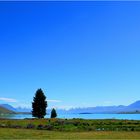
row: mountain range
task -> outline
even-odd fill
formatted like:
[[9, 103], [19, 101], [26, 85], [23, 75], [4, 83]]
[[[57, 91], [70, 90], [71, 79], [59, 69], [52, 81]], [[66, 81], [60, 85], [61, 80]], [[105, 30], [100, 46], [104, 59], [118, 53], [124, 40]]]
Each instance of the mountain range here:
[[[70, 113], [74, 114], [72, 113], [76, 114], [97, 113], [121, 113], [136, 112], [140, 112], [140, 100], [138, 101], [137, 101], [127, 106], [122, 105], [114, 106], [99, 106], [93, 107], [77, 108], [73, 108], [68, 110], [62, 109], [57, 109], [57, 113], [59, 114], [63, 114], [67, 113], [72, 114]], [[0, 113], [1, 113], [3, 109], [8, 110], [4, 112], [6, 112], [9, 111], [10, 113], [15, 112], [31, 112], [31, 109], [29, 108], [23, 108], [21, 107], [15, 108], [12, 106], [8, 104], [0, 104], [0, 110], [1, 108]], [[51, 109], [47, 109], [47, 110], [48, 115], [51, 111]]]
[[0, 114], [14, 114], [15, 112], [5, 108], [1, 106], [0, 107]]
[[11, 111], [16, 112], [31, 112], [31, 109], [30, 108], [26, 108], [18, 107], [16, 108], [8, 104], [0, 104], [0, 107], [2, 107]]
[[122, 105], [114, 106], [98, 106], [94, 107], [78, 108], [71, 109], [70, 108], [69, 113], [79, 113], [77, 114], [82, 113], [126, 113], [130, 112], [128, 113], [135, 112], [140, 112], [140, 101], [137, 101], [127, 106]]

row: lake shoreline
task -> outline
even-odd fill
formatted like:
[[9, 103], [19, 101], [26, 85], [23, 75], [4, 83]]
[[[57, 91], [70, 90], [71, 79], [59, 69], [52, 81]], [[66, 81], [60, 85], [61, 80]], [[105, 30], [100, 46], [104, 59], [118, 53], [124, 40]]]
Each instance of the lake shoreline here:
[[[94, 119], [92, 120], [99, 119], [112, 119], [127, 120], [140, 120], [140, 114], [124, 114], [126, 113], [122, 114], [89, 114], [85, 113], [87, 114], [58, 114], [58, 118], [64, 119], [68, 119], [79, 118], [88, 120], [89, 119]], [[0, 115], [0, 118], [13, 119], [20, 119], [31, 118], [32, 120], [32, 117], [33, 119], [32, 114], [18, 113], [20, 114], [10, 114]], [[48, 114], [44, 117], [48, 119], [49, 117], [50, 119], [50, 115]]]

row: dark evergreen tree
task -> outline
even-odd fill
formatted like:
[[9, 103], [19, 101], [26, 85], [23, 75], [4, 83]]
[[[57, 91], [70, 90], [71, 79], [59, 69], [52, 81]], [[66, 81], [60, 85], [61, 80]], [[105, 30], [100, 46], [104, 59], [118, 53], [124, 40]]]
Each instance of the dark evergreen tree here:
[[35, 97], [33, 98], [32, 107], [32, 116], [35, 117], [40, 118], [44, 118], [45, 114], [46, 116], [46, 112], [47, 104], [46, 97], [43, 92], [42, 89], [38, 89], [35, 94]]
[[51, 112], [51, 118], [56, 118], [57, 116], [56, 110], [53, 108]]

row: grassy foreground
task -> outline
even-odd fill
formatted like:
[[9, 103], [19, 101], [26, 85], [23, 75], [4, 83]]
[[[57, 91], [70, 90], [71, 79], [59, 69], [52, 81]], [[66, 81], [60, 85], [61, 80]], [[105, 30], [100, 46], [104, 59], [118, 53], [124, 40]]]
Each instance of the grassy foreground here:
[[75, 119], [30, 119], [16, 120], [0, 119], [0, 128], [9, 128], [24, 129], [43, 130], [55, 131], [76, 132], [101, 131], [135, 131], [140, 132], [140, 120], [117, 120], [113, 119], [103, 120], [93, 120]]
[[94, 120], [74, 119], [30, 119], [16, 120], [4, 119], [0, 119], [0, 140], [3, 139], [55, 139], [76, 139], [74, 140], [81, 139], [140, 139], [140, 120], [117, 120], [113, 119], [101, 120]]
[[48, 139], [76, 139], [74, 140], [81, 139], [140, 139], [140, 132], [133, 132], [117, 131], [119, 132], [111, 131], [100, 131], [80, 132], [64, 132], [40, 130], [36, 130], [22, 129], [4, 128], [0, 128], [0, 139]]

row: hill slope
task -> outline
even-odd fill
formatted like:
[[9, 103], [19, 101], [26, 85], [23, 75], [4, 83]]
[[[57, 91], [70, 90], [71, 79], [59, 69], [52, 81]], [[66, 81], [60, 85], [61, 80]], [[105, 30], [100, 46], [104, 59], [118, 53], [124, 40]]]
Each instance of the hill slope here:
[[15, 108], [12, 106], [8, 104], [0, 104], [0, 107], [2, 107], [11, 111], [16, 112], [17, 112], [16, 108]]
[[0, 114], [11, 114], [16, 113], [12, 111], [0, 106]]
[[137, 101], [129, 105], [128, 107], [135, 108], [140, 108], [140, 100]]

